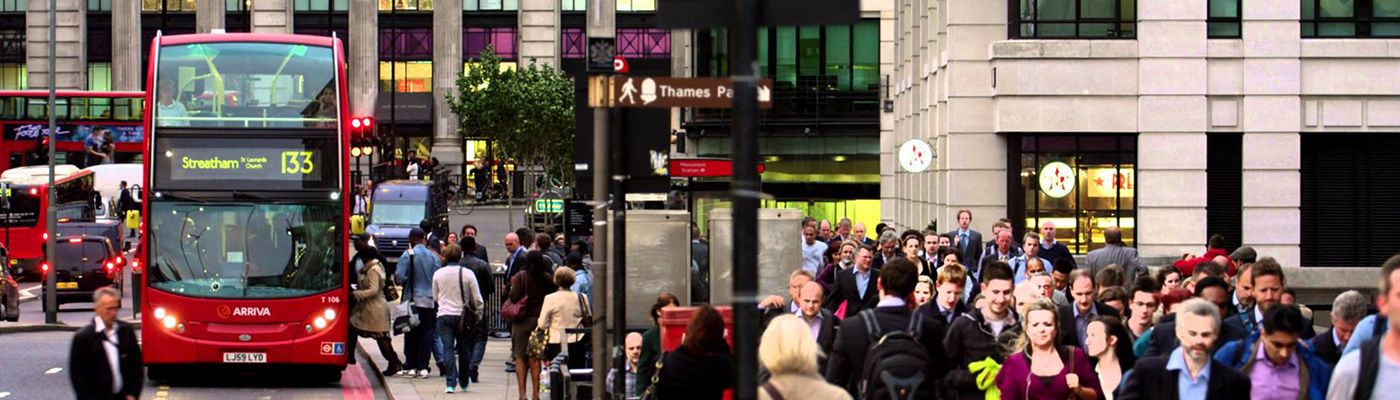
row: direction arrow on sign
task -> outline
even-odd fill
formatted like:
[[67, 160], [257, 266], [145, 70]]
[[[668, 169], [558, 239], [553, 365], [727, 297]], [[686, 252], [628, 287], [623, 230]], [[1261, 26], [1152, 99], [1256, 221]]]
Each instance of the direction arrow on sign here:
[[[630, 76], [600, 77], [590, 79], [590, 106], [595, 107], [652, 108], [670, 108], [677, 107], [700, 108], [732, 108], [734, 92], [731, 79], [726, 78], [685, 78]], [[771, 79], [760, 79], [758, 83], [758, 106], [765, 109], [772, 107], [772, 91], [773, 83]]]

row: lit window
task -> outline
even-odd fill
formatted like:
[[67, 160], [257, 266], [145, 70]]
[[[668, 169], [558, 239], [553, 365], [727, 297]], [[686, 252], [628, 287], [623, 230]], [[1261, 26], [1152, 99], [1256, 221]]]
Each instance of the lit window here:
[[88, 64], [88, 91], [112, 91], [112, 64], [109, 62], [93, 62]]
[[518, 9], [518, 4], [519, 0], [463, 0], [463, 11], [513, 11]]
[[1208, 37], [1213, 38], [1241, 38], [1241, 16], [1242, 0], [1209, 0], [1208, 7]]
[[432, 61], [401, 61], [397, 62], [380, 62], [380, 92], [396, 91], [402, 93], [430, 93], [432, 89]]
[[379, 0], [379, 11], [389, 11], [393, 10], [402, 11], [429, 11], [433, 10], [433, 0]]
[[1301, 0], [1301, 26], [1302, 36], [1310, 38], [1344, 37], [1378, 37], [1389, 38], [1400, 37], [1400, 0]]

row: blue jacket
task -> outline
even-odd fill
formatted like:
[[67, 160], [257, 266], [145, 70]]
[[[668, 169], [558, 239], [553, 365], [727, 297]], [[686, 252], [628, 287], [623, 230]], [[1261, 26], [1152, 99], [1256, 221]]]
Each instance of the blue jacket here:
[[[1303, 399], [1316, 400], [1325, 400], [1331, 376], [1331, 367], [1313, 352], [1306, 341], [1300, 339], [1296, 348], [1296, 353], [1300, 363], [1300, 386], [1305, 383], [1307, 387], [1307, 396]], [[1228, 343], [1215, 353], [1214, 359], [1248, 376], [1253, 363], [1257, 360], [1255, 356], [1258, 350], [1260, 333], [1256, 332], [1248, 337]]]
[[408, 291], [410, 291], [416, 307], [425, 308], [435, 308], [432, 290], [432, 278], [437, 269], [442, 267], [441, 260], [423, 244], [418, 244], [412, 248], [414, 273], [413, 282], [408, 282], [409, 255], [405, 252], [400, 258], [397, 266], [396, 275], [405, 287], [405, 295], [403, 301], [409, 301]]

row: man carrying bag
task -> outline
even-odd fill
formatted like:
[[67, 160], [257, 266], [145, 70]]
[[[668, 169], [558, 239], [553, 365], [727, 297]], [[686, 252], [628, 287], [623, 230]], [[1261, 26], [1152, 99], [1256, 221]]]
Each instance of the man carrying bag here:
[[462, 257], [462, 248], [455, 244], [446, 244], [442, 250], [447, 264], [433, 274], [433, 295], [438, 304], [437, 317], [437, 330], [445, 354], [442, 359], [444, 374], [446, 378], [446, 393], [455, 393], [455, 387], [460, 386], [462, 391], [466, 390], [470, 382], [469, 376], [463, 373], [469, 370], [477, 337], [482, 334], [480, 322], [484, 304], [475, 274], [460, 265]]
[[[404, 282], [405, 294], [396, 310], [401, 310], [408, 306], [407, 324], [409, 328], [404, 339], [405, 369], [400, 375], [412, 375], [425, 380], [429, 375], [428, 364], [435, 350], [437, 309], [432, 293], [432, 276], [441, 266], [440, 259], [425, 247], [426, 232], [420, 228], [413, 228], [410, 234], [411, 247], [401, 256], [396, 275]], [[395, 311], [396, 316], [394, 323], [395, 332], [402, 332], [404, 316], [399, 315], [402, 311]]]

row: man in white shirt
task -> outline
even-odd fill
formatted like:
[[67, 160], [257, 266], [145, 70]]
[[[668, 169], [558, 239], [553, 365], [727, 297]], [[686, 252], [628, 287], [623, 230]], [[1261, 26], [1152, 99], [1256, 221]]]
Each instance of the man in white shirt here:
[[144, 382], [144, 371], [141, 353], [134, 329], [128, 324], [117, 320], [117, 314], [120, 309], [120, 293], [108, 286], [96, 291], [93, 296], [95, 315], [93, 323], [86, 326], [75, 335], [69, 353], [69, 379], [78, 399], [118, 399], [135, 400], [140, 398]]
[[[433, 273], [432, 288], [433, 296], [437, 303], [437, 332], [441, 340], [445, 355], [441, 359], [446, 380], [446, 393], [453, 393], [458, 385], [465, 391], [470, 383], [470, 379], [462, 379], [462, 371], [469, 371], [477, 336], [485, 333], [479, 327], [482, 320], [484, 305], [475, 273], [461, 266], [462, 248], [455, 244], [450, 244], [443, 247], [443, 255], [447, 263]], [[474, 314], [476, 323], [463, 322], [464, 308]]]
[[826, 243], [816, 240], [816, 230], [810, 227], [803, 227], [802, 257], [802, 268], [810, 273], [814, 276], [819, 272], [823, 265], [823, 257], [828, 247]]

